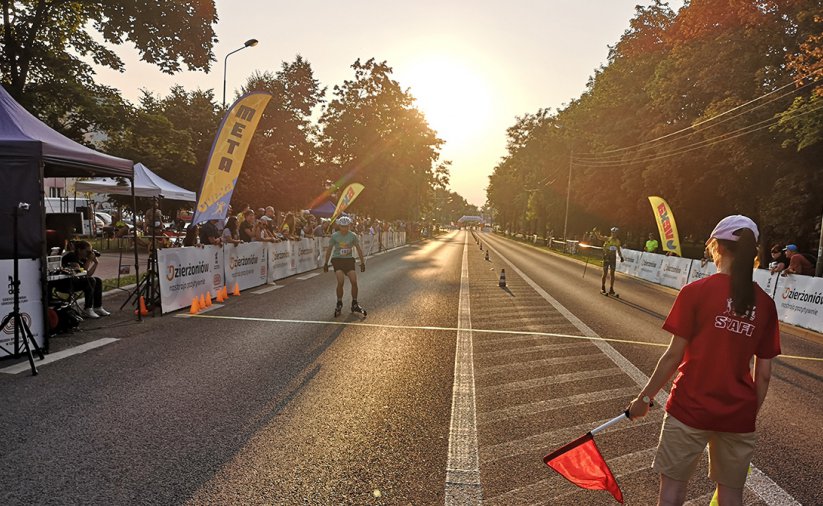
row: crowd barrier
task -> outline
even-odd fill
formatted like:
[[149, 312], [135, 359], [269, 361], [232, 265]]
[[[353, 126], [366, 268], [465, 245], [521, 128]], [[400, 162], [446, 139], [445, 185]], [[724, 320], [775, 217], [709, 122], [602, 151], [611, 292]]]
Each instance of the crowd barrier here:
[[[767, 269], [756, 269], [753, 278], [775, 302], [779, 320], [783, 322], [823, 333], [823, 278], [793, 274], [786, 276], [771, 274]], [[718, 272], [714, 263], [625, 249], [622, 249], [624, 262], [617, 262], [616, 271], [679, 290], [686, 284], [711, 275]]]
[[[162, 314], [189, 307], [193, 299], [209, 291], [214, 298], [219, 290], [227, 286], [231, 292], [236, 284], [241, 291], [322, 267], [328, 238], [305, 238], [298, 241], [286, 241], [278, 243], [251, 242], [237, 245], [172, 248], [158, 250], [158, 269], [160, 281], [161, 304]], [[406, 232], [384, 232], [379, 236], [368, 234], [360, 235], [361, 247], [365, 256], [404, 245], [406, 241]]]

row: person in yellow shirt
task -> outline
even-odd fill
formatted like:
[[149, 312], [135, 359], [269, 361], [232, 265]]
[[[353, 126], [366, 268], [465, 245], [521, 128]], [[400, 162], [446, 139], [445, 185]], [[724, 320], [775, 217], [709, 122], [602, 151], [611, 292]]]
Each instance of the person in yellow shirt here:
[[[610, 236], [605, 238], [595, 230], [594, 233], [600, 240], [604, 240], [603, 247], [603, 273], [601, 281], [601, 293], [605, 295], [615, 295], [614, 288], [616, 260], [619, 255], [621, 263], [624, 261], [621, 248], [621, 243], [617, 236], [619, 229], [616, 227], [612, 227]], [[606, 280], [610, 271], [610, 285], [608, 293], [605, 287]]]
[[645, 251], [651, 253], [655, 253], [659, 247], [659, 242], [654, 238], [654, 234], [650, 233], [648, 236], [648, 239], [645, 244]]

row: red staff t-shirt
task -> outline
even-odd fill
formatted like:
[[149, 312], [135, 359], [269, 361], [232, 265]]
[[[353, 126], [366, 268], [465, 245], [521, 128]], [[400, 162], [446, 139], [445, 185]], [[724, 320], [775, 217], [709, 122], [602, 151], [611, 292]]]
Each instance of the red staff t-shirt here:
[[680, 292], [663, 326], [666, 330], [689, 341], [666, 406], [666, 411], [683, 423], [695, 429], [725, 432], [744, 433], [755, 431], [757, 404], [756, 388], [750, 371], [750, 362], [753, 355], [763, 359], [770, 359], [780, 354], [779, 326], [774, 301], [755, 283], [755, 305], [752, 311], [743, 316], [735, 315], [731, 297], [731, 276], [719, 273], [684, 286]]

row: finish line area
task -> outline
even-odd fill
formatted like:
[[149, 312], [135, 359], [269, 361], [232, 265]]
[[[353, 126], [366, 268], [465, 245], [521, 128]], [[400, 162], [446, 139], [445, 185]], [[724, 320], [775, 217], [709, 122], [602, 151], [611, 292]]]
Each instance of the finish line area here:
[[[214, 315], [200, 314], [195, 315], [187, 314], [177, 314], [175, 318], [199, 318], [240, 321], [282, 324], [311, 325], [321, 325], [408, 330], [456, 332], [460, 330], [467, 330], [473, 333], [484, 334], [497, 334], [560, 338], [591, 341], [613, 342], [627, 344], [666, 348], [668, 344], [616, 338], [596, 337], [591, 337], [579, 335], [520, 330], [505, 330], [472, 328], [468, 329], [460, 329], [456, 327], [430, 326], [399, 325], [326, 320], [306, 320]], [[781, 355], [777, 358], [785, 359], [823, 362], [823, 357], [813, 357], [793, 355]]]

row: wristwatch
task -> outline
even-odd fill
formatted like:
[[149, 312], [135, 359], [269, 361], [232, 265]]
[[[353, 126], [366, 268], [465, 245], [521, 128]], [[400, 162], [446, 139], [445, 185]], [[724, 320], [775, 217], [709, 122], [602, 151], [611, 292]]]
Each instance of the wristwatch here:
[[651, 404], [651, 400], [648, 395], [644, 395], [641, 399], [645, 404], [649, 405]]

